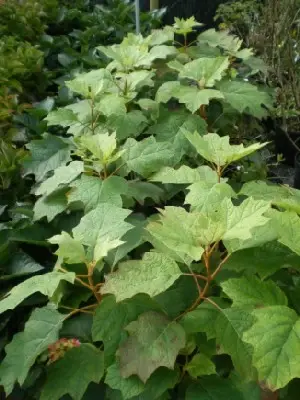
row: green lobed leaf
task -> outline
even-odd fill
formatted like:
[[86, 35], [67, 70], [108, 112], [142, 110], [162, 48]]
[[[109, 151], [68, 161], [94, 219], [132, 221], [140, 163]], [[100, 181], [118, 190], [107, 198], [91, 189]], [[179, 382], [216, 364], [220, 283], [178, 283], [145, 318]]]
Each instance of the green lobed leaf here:
[[47, 122], [49, 126], [58, 125], [62, 126], [63, 127], [67, 127], [74, 124], [78, 122], [78, 119], [76, 115], [72, 110], [65, 108], [60, 108], [58, 109], [50, 112], [45, 119]]
[[100, 161], [102, 165], [110, 164], [109, 163], [116, 160], [117, 155], [112, 155], [115, 151], [117, 146], [116, 139], [116, 134], [114, 133], [111, 134], [107, 133], [99, 133], [92, 136], [83, 136], [80, 141], [81, 145], [85, 148], [89, 150], [93, 157], [95, 159]]
[[210, 377], [204, 377], [199, 381], [190, 385], [187, 390], [185, 400], [226, 400], [230, 399], [239, 400], [244, 400], [242, 393], [237, 389], [229, 379], [224, 379], [217, 376], [212, 376]]
[[158, 172], [153, 175], [149, 178], [152, 181], [161, 182], [165, 184], [191, 184], [196, 182], [203, 181], [209, 184], [211, 183], [214, 184], [218, 182], [218, 178], [217, 173], [207, 166], [202, 166], [194, 169], [189, 167], [190, 166], [182, 165], [177, 169], [169, 167], [164, 167]]
[[258, 308], [278, 305], [287, 306], [287, 299], [285, 295], [275, 283], [271, 281], [262, 281], [254, 276], [243, 276], [245, 277], [230, 279], [220, 284], [226, 295], [231, 298], [234, 307], [251, 307]]
[[20, 250], [11, 256], [8, 262], [4, 268], [4, 274], [0, 277], [0, 281], [8, 280], [29, 275], [41, 271], [44, 267], [26, 253]]
[[63, 187], [56, 190], [49, 195], [43, 196], [37, 199], [34, 205], [33, 212], [34, 210], [34, 220], [36, 221], [46, 217], [49, 223], [57, 216], [66, 210], [68, 206], [67, 199], [67, 194], [68, 188]]
[[74, 282], [75, 276], [74, 272], [62, 273], [57, 271], [53, 271], [46, 274], [42, 275], [35, 276], [28, 279], [16, 286], [12, 288], [10, 292], [0, 301], [0, 314], [7, 310], [11, 309], [12, 310], [28, 297], [37, 292], [39, 292], [46, 296], [50, 298], [53, 295], [61, 281], [66, 281], [72, 283]]
[[99, 383], [104, 373], [104, 361], [103, 352], [102, 352], [91, 344], [81, 344], [80, 346], [68, 350], [65, 354], [63, 358], [53, 363], [48, 367], [46, 384], [43, 387], [40, 398], [42, 400], [60, 400], [64, 395], [68, 394], [75, 400], [81, 400], [88, 386], [92, 382]]
[[243, 340], [248, 343], [253, 347], [253, 363], [257, 369], [259, 378], [262, 381], [273, 391], [286, 386], [293, 378], [300, 377], [300, 321], [298, 316], [295, 311], [285, 306], [272, 306], [259, 309], [252, 312], [257, 321], [253, 325], [243, 336]]
[[181, 276], [181, 272], [175, 261], [166, 255], [154, 252], [149, 252], [144, 254], [142, 261], [132, 260], [120, 264], [116, 272], [106, 275], [104, 284], [99, 291], [103, 294], [114, 294], [118, 302], [131, 297], [137, 294], [142, 293], [148, 294], [149, 296], [153, 297], [166, 290]]
[[201, 354], [196, 354], [191, 360], [185, 367], [184, 369], [188, 372], [191, 377], [196, 378], [200, 376], [208, 375], [212, 375], [216, 374], [216, 368], [214, 363], [205, 355], [200, 353]]
[[181, 348], [185, 347], [185, 333], [183, 329], [177, 322], [168, 320], [165, 315], [150, 311], [139, 316], [138, 320], [130, 323], [126, 328], [130, 336], [121, 344], [118, 352], [121, 374], [125, 378], [136, 374], [145, 383], [155, 370], [162, 366], [164, 366], [170, 369], [174, 369], [175, 360]]
[[57, 244], [58, 248], [55, 254], [61, 259], [65, 261], [70, 264], [74, 264], [78, 263], [85, 262], [86, 258], [85, 251], [83, 245], [79, 242], [75, 240], [66, 232], [62, 232], [60, 235], [56, 235], [49, 239], [50, 244]]
[[278, 235], [278, 241], [289, 248], [298, 255], [300, 255], [300, 244], [299, 240], [300, 218], [295, 212], [287, 211], [283, 212], [279, 212], [273, 209], [270, 215], [272, 218], [272, 223], [275, 228]]
[[48, 345], [54, 343], [58, 338], [58, 334], [63, 322], [65, 316], [60, 314], [51, 304], [43, 308], [38, 308], [34, 310], [25, 325], [24, 331], [14, 335], [13, 340], [5, 347], [6, 355], [0, 366], [0, 384], [4, 386], [5, 391], [8, 396], [11, 393], [16, 382], [23, 385], [29, 371], [38, 356], [47, 349]]
[[107, 127], [116, 131], [116, 135], [117, 139], [121, 141], [130, 137], [137, 137], [144, 130], [148, 123], [147, 119], [141, 111], [137, 110], [132, 110], [125, 114], [114, 114], [109, 116], [107, 122]]
[[144, 384], [138, 377], [134, 376], [127, 378], [122, 378], [119, 365], [115, 363], [110, 366], [107, 370], [105, 381], [106, 384], [113, 389], [118, 390], [122, 393], [122, 399], [126, 400], [138, 395], [143, 392], [144, 388]]

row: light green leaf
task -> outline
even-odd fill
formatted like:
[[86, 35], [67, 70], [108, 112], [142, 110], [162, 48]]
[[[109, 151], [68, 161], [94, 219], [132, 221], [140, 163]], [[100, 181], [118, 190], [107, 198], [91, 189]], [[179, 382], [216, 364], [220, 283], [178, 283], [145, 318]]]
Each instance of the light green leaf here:
[[113, 176], [103, 180], [99, 178], [83, 174], [79, 179], [71, 183], [72, 190], [67, 195], [69, 205], [70, 203], [79, 202], [83, 206], [85, 213], [86, 213], [97, 207], [101, 203], [109, 203], [121, 207], [122, 205], [122, 199], [120, 195], [127, 194], [128, 186], [126, 181], [122, 178], [117, 176]]
[[129, 137], [137, 137], [144, 129], [147, 125], [148, 121], [144, 114], [138, 110], [134, 110], [129, 112], [124, 115], [112, 115], [108, 118], [107, 125], [110, 129], [114, 129], [116, 131], [116, 135], [118, 140], [123, 140]]
[[76, 123], [78, 123], [78, 119], [76, 115], [72, 110], [65, 108], [60, 108], [58, 109], [50, 112], [45, 119], [47, 122], [49, 126], [58, 125], [62, 126], [63, 127], [68, 127]]
[[119, 94], [109, 94], [102, 96], [99, 101], [96, 105], [95, 109], [100, 112], [107, 117], [111, 116], [112, 115], [125, 115], [127, 110], [126, 107], [126, 103], [124, 98], [119, 96]]
[[240, 272], [245, 270], [252, 273], [256, 273], [263, 279], [264, 279], [274, 274], [278, 269], [287, 268], [298, 269], [300, 264], [300, 257], [294, 253], [285, 246], [275, 241], [271, 241], [260, 246], [241, 250], [234, 253], [224, 265], [223, 268]]
[[229, 198], [236, 197], [236, 194], [232, 188], [226, 182], [212, 184], [204, 180], [192, 184], [192, 185], [187, 188], [189, 191], [185, 199], [185, 204], [191, 204], [191, 211], [203, 211], [207, 213], [210, 208], [216, 209], [224, 198]]
[[79, 174], [83, 172], [84, 168], [84, 163], [81, 161], [74, 161], [69, 164], [70, 165], [58, 167], [54, 172], [53, 176], [47, 179], [43, 182], [41, 184], [35, 191], [35, 195], [48, 195], [55, 191], [61, 184], [67, 184], [73, 181]]
[[96, 208], [85, 215], [81, 220], [78, 226], [73, 229], [73, 235], [74, 239], [80, 242], [84, 245], [94, 247], [95, 247], [97, 241], [104, 240], [102, 241], [119, 239], [127, 232], [133, 226], [123, 220], [130, 214], [129, 210], [122, 209], [112, 204], [105, 203], [101, 203]]
[[278, 241], [289, 248], [298, 255], [300, 255], [300, 242], [299, 238], [300, 230], [300, 217], [294, 212], [287, 211], [283, 212], [279, 212], [274, 210], [271, 211], [275, 211], [271, 214], [272, 218], [272, 223], [276, 230], [278, 235]]
[[97, 70], [93, 70], [87, 73], [83, 73], [79, 75], [74, 79], [66, 82], [66, 86], [74, 92], [81, 94], [84, 98], [91, 98], [108, 91], [115, 88], [112, 77], [110, 73], [107, 69], [99, 69]]
[[186, 212], [182, 207], [166, 207], [161, 213], [160, 222], [152, 222], [146, 227], [151, 236], [149, 240], [154, 246], [154, 247], [164, 251], [176, 260], [182, 262], [189, 264], [194, 260], [198, 262], [201, 258], [204, 250], [201, 246], [199, 241], [202, 231], [202, 223], [206, 224], [207, 222], [202, 214], [193, 214]]
[[285, 295], [275, 283], [271, 281], [262, 281], [254, 276], [243, 276], [245, 277], [230, 279], [220, 284], [226, 295], [231, 298], [234, 307], [250, 307], [259, 308], [268, 306], [283, 305], [283, 306], [287, 305], [287, 299]]
[[174, 38], [174, 32], [173, 28], [169, 26], [166, 26], [162, 28], [164, 29], [156, 29], [151, 32], [150, 39], [150, 43], [148, 43], [152, 46], [159, 45], [168, 42], [173, 42]]
[[60, 235], [56, 235], [49, 239], [49, 243], [56, 244], [59, 246], [57, 251], [55, 253], [58, 257], [62, 259], [66, 262], [70, 264], [75, 264], [83, 262], [86, 260], [85, 251], [83, 245], [79, 242], [75, 240], [66, 232], [62, 232]]
[[3, 385], [7, 396], [11, 393], [16, 382], [22, 385], [26, 378], [37, 357], [46, 350], [48, 346], [56, 341], [65, 316], [59, 313], [51, 304], [46, 307], [35, 309], [28, 320], [25, 325], [24, 331], [15, 334], [12, 341], [5, 347], [6, 355], [0, 366], [0, 385]]
[[152, 181], [161, 182], [165, 184], [186, 184], [198, 182], [203, 181], [214, 184], [218, 182], [218, 178], [217, 173], [207, 166], [202, 166], [194, 169], [184, 165], [183, 165], [176, 169], [168, 167], [164, 167], [158, 172], [153, 175], [149, 178]]
[[294, 378], [300, 378], [300, 321], [295, 311], [284, 306], [273, 306], [256, 310], [252, 313], [256, 318], [256, 322], [243, 336], [243, 340], [252, 345], [253, 349], [253, 362], [258, 371], [259, 381], [264, 381], [269, 388], [274, 391], [285, 386]]
[[[192, 61], [184, 65], [181, 65], [179, 69], [179, 78], [187, 78], [192, 79], [199, 82], [199, 86], [203, 89], [205, 87], [213, 87], [215, 84], [215, 82], [221, 80], [225, 72], [228, 68], [230, 63], [228, 57], [216, 57], [214, 58], [200, 58]], [[174, 66], [173, 62], [171, 62], [167, 65], [171, 68]], [[178, 66], [175, 65], [176, 70]]]
[[135, 320], [139, 315], [147, 311], [158, 309], [157, 304], [152, 301], [147, 295], [138, 295], [130, 299], [117, 303], [114, 296], [105, 296], [97, 308], [93, 320], [92, 335], [94, 341], [102, 341], [104, 344], [105, 364], [109, 365], [113, 362], [117, 348], [124, 334], [124, 329], [130, 322]]
[[110, 135], [109, 133], [102, 133], [91, 136], [85, 136], [81, 138], [81, 144], [92, 153], [93, 157], [98, 160], [104, 165], [110, 162], [115, 160], [115, 157], [111, 157], [116, 149], [116, 134], [114, 133]]
[[56, 271], [54, 271], [49, 273], [42, 275], [35, 276], [26, 280], [13, 288], [0, 302], [0, 314], [7, 310], [13, 309], [28, 297], [37, 292], [39, 292], [46, 296], [50, 298], [56, 290], [59, 284], [63, 280], [72, 283], [74, 282], [75, 276], [74, 272], [63, 273]]
[[34, 210], [34, 220], [36, 221], [46, 217], [49, 223], [57, 216], [66, 210], [68, 206], [67, 199], [67, 194], [68, 188], [63, 187], [57, 190], [56, 190], [49, 195], [38, 198], [34, 205], [33, 212]]
[[137, 202], [143, 205], [145, 203], [145, 199], [147, 198], [152, 199], [155, 203], [159, 203], [163, 197], [164, 195], [164, 190], [154, 184], [148, 182], [140, 181], [134, 180], [136, 181], [127, 181], [128, 183], [128, 196], [130, 193], [130, 197], [134, 198]]
[[230, 145], [229, 140], [229, 136], [221, 137], [217, 134], [213, 133], [210, 133], [204, 136], [200, 136], [197, 132], [192, 133], [188, 132], [185, 132], [185, 136], [192, 144], [200, 155], [208, 161], [212, 162], [216, 165], [220, 167], [225, 166], [246, 156], [260, 149], [266, 145], [266, 143], [256, 143], [245, 148], [243, 144], [239, 145]]
[[205, 355], [200, 353], [201, 354], [196, 354], [189, 363], [185, 366], [185, 370], [188, 372], [191, 377], [196, 378], [200, 376], [207, 375], [212, 375], [216, 374], [216, 368], [213, 362]]
[[202, 26], [203, 24], [196, 21], [194, 16], [191, 17], [187, 19], [175, 17], [175, 23], [173, 24], [173, 28], [175, 33], [181, 35], [185, 35], [189, 33], [193, 32], [193, 28], [197, 26]]
[[242, 393], [235, 387], [229, 379], [223, 379], [218, 376], [207, 377], [201, 378], [201, 380], [189, 386], [187, 390], [185, 400], [244, 400]]
[[166, 103], [173, 97], [175, 98], [181, 86], [179, 81], [167, 81], [162, 84], [159, 88], [156, 94], [155, 101], [159, 103]]
[[126, 328], [130, 336], [121, 345], [118, 352], [119, 356], [121, 375], [125, 378], [136, 374], [145, 383], [154, 371], [160, 367], [164, 366], [170, 369], [174, 369], [175, 360], [179, 352], [185, 345], [185, 333], [183, 329], [177, 322], [168, 320], [165, 315], [150, 311], [139, 316], [138, 320], [130, 323]]
[[107, 374], [105, 380], [106, 384], [113, 389], [118, 390], [122, 393], [122, 399], [126, 400], [138, 395], [144, 391], [144, 385], [142, 381], [138, 377], [134, 376], [125, 379], [121, 376], [120, 367], [115, 363], [110, 366], [107, 370]]
[[58, 137], [48, 134], [43, 137], [43, 139], [31, 141], [26, 147], [30, 150], [30, 154], [23, 162], [23, 166], [25, 175], [31, 174], [35, 174], [36, 181], [41, 181], [46, 176], [48, 172], [52, 171], [61, 166], [66, 164], [70, 158], [70, 148], [69, 144]]
[[[257, 118], [262, 118], [268, 115], [267, 109], [273, 109], [273, 101], [271, 96], [266, 92], [260, 91], [257, 86], [252, 85], [248, 82], [240, 81], [224, 81], [217, 85], [217, 89], [221, 91], [224, 96], [226, 102], [227, 102], [235, 109], [241, 113], [245, 112], [254, 116]], [[262, 105], [266, 107], [267, 108], [263, 108]]]
[[60, 400], [64, 395], [68, 394], [75, 400], [81, 400], [90, 382], [99, 383], [104, 373], [104, 360], [103, 353], [91, 344], [81, 344], [80, 346], [71, 349], [67, 351], [64, 357], [49, 366], [46, 383], [44, 385], [41, 393], [40, 400]]
[[129, 138], [121, 149], [126, 150], [122, 156], [122, 163], [126, 163], [126, 173], [133, 171], [145, 177], [147, 177], [161, 168], [161, 167], [174, 164], [174, 149], [170, 143], [166, 142], [162, 142], [158, 143], [153, 136], [137, 142], [135, 139]]
[[142, 261], [136, 260], [127, 261], [121, 264], [116, 272], [105, 276], [105, 284], [101, 287], [101, 294], [114, 294], [118, 302], [131, 297], [137, 294], [142, 293], [148, 294], [149, 296], [153, 297], [165, 291], [180, 277], [181, 273], [180, 269], [174, 261], [166, 255], [159, 253], [149, 252], [144, 254]]
[[101, 260], [108, 255], [109, 251], [113, 249], [115, 249], [121, 245], [125, 242], [118, 239], [110, 240], [107, 238], [103, 240], [103, 238], [99, 237], [96, 242], [94, 249], [93, 255], [93, 259], [96, 263], [97, 262]]

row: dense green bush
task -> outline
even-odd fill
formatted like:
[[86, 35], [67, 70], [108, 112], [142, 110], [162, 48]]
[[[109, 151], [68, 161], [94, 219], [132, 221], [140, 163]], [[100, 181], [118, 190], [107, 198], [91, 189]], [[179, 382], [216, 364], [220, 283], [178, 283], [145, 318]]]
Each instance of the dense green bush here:
[[[28, 398], [59, 400], [69, 394], [72, 398], [141, 399], [215, 399], [260, 400], [263, 393], [271, 392], [282, 400], [292, 400], [293, 392], [298, 393], [294, 378], [300, 378], [298, 365], [299, 335], [298, 299], [299, 275], [299, 191], [257, 180], [246, 182], [235, 173], [245, 167], [241, 160], [263, 150], [267, 143], [238, 143], [238, 136], [220, 135], [244, 119], [260, 119], [268, 115], [274, 101], [264, 86], [257, 87], [244, 79], [252, 73], [251, 64], [257, 60], [238, 38], [223, 31], [208, 30], [199, 35], [196, 44], [182, 46], [174, 40], [174, 34], [187, 36], [196, 24], [193, 18], [186, 21], [177, 19], [173, 26], [158, 30], [146, 37], [130, 34], [119, 44], [98, 47], [99, 56], [106, 57], [107, 67], [83, 73], [65, 83], [73, 95], [73, 103], [52, 111], [47, 116], [48, 130], [27, 145], [28, 153], [23, 161], [23, 176], [28, 184], [34, 179], [31, 190], [18, 197], [18, 202], [2, 207], [2, 222], [0, 231], [4, 289], [0, 309], [4, 316], [1, 328], [4, 358], [0, 366], [0, 381], [8, 396], [18, 384]], [[50, 105], [43, 103], [39, 108], [44, 110]]]

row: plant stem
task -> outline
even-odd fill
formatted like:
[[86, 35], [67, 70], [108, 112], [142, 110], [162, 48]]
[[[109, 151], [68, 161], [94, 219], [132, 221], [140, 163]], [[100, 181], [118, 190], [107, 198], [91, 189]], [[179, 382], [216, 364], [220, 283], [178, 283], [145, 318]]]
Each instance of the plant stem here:
[[95, 265], [94, 263], [89, 263], [88, 265], [87, 263], [88, 275], [88, 279], [90, 287], [98, 303], [101, 301], [101, 296], [97, 291], [95, 284], [94, 286], [93, 277], [93, 273]]
[[214, 279], [215, 279], [216, 276], [220, 271], [223, 266], [228, 260], [231, 255], [232, 254], [227, 254], [227, 256], [222, 260], [217, 268], [211, 276], [212, 281]]
[[205, 280], [206, 282], [207, 278], [207, 277], [203, 275], [199, 274], [185, 273], [182, 275], [186, 276], [190, 276], [197, 277], [199, 279]]

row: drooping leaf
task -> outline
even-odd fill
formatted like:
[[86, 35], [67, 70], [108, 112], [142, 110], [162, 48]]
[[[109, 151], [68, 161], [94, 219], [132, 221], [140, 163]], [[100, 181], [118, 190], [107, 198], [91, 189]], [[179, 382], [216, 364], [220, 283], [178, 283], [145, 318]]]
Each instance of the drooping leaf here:
[[42, 390], [40, 400], [60, 400], [64, 395], [69, 394], [75, 400], [81, 400], [88, 386], [92, 382], [99, 383], [102, 378], [104, 371], [104, 361], [103, 352], [92, 345], [84, 343], [77, 347], [71, 349], [67, 351], [63, 358], [51, 364], [48, 368], [46, 382]]
[[74, 161], [69, 164], [70, 165], [58, 167], [54, 172], [53, 176], [47, 179], [43, 182], [41, 184], [35, 191], [35, 195], [48, 195], [55, 191], [62, 184], [68, 184], [74, 180], [79, 174], [83, 172], [84, 166], [83, 161]]
[[60, 258], [65, 260], [68, 264], [85, 262], [86, 259], [85, 252], [83, 245], [79, 242], [75, 240], [66, 232], [62, 232], [60, 235], [56, 235], [49, 239], [49, 243], [56, 244], [59, 246], [55, 254]]
[[104, 345], [105, 365], [111, 365], [115, 357], [115, 353], [124, 334], [124, 328], [131, 322], [137, 319], [139, 315], [150, 310], [156, 310], [158, 307], [150, 298], [145, 295], [138, 295], [130, 299], [117, 303], [114, 296], [110, 296], [104, 297], [96, 310], [93, 321], [92, 331], [93, 341], [103, 341]]
[[191, 184], [196, 182], [203, 181], [206, 183], [210, 183], [214, 184], [218, 182], [218, 178], [217, 173], [207, 166], [202, 166], [194, 169], [184, 165], [183, 165], [176, 169], [168, 167], [163, 167], [161, 170], [150, 177], [151, 181], [161, 182], [165, 184], [171, 183], [174, 184]]
[[220, 284], [223, 290], [232, 300], [234, 307], [254, 307], [254, 308], [280, 305], [287, 306], [287, 299], [285, 295], [275, 283], [271, 281], [262, 281], [254, 276], [245, 276], [241, 278], [230, 279]]
[[189, 363], [185, 366], [185, 370], [188, 372], [191, 377], [196, 378], [200, 376], [208, 375], [212, 375], [216, 374], [216, 368], [214, 364], [206, 355], [199, 353], [194, 356]]
[[193, 144], [197, 151], [202, 157], [220, 167], [225, 166], [246, 156], [258, 150], [266, 145], [266, 143], [256, 143], [245, 148], [243, 144], [239, 145], [230, 145], [229, 140], [229, 136], [221, 137], [214, 133], [210, 133], [204, 136], [200, 136], [197, 132], [192, 133], [186, 132], [185, 135], [189, 141]]
[[252, 326], [243, 336], [243, 340], [253, 346], [253, 363], [258, 371], [258, 375], [260, 380], [265, 382], [268, 387], [274, 391], [287, 385], [293, 378], [300, 377], [300, 321], [295, 311], [285, 306], [273, 306], [255, 310], [253, 313], [257, 321]]
[[67, 195], [69, 205], [70, 204], [76, 202], [82, 204], [86, 213], [94, 209], [101, 203], [109, 203], [121, 207], [122, 205], [122, 200], [121, 195], [126, 194], [128, 189], [127, 182], [122, 178], [117, 176], [113, 176], [103, 180], [97, 177], [85, 175], [83, 174], [79, 179], [71, 183], [72, 190]]
[[104, 285], [101, 288], [101, 294], [114, 294], [118, 302], [136, 295], [136, 294], [143, 293], [153, 297], [166, 290], [180, 277], [181, 271], [173, 259], [161, 253], [149, 252], [144, 254], [142, 261], [134, 260], [125, 262], [120, 264], [117, 271], [106, 276]]
[[30, 155], [23, 161], [23, 165], [25, 174], [34, 174], [37, 181], [41, 181], [45, 177], [48, 172], [52, 171], [61, 166], [66, 164], [70, 158], [70, 147], [68, 143], [58, 137], [48, 134], [43, 139], [39, 140], [34, 140], [29, 143], [27, 147], [30, 151]]
[[4, 386], [6, 394], [10, 394], [17, 381], [21, 386], [24, 382], [30, 369], [39, 355], [46, 350], [48, 346], [56, 341], [65, 316], [60, 313], [53, 306], [49, 305], [46, 307], [34, 310], [26, 324], [23, 332], [15, 334], [12, 341], [5, 347], [6, 355], [0, 366], [0, 384]]
[[48, 114], [46, 118], [45, 118], [49, 126], [58, 125], [62, 126], [63, 127], [67, 127], [74, 124], [74, 123], [78, 123], [78, 119], [76, 115], [72, 110], [65, 108], [59, 108], [58, 110], [52, 111]]
[[43, 197], [38, 198], [33, 208], [34, 212], [34, 220], [36, 221], [41, 219], [45, 217], [47, 218], [48, 222], [50, 222], [58, 215], [65, 211], [68, 208], [67, 197], [66, 195], [69, 188], [63, 187], [56, 190], [49, 195], [41, 196]]
[[9, 309], [14, 309], [18, 305], [25, 299], [34, 293], [39, 292], [48, 297], [50, 297], [53, 295], [59, 284], [62, 280], [68, 282], [73, 283], [75, 278], [75, 274], [73, 272], [63, 273], [56, 271], [54, 271], [49, 273], [42, 275], [35, 276], [28, 279], [16, 286], [0, 301], [0, 314]]
[[0, 281], [4, 280], [3, 281], [24, 276], [32, 274], [37, 272], [43, 270], [43, 266], [36, 261], [30, 256], [26, 253], [22, 251], [17, 251], [19, 252], [15, 253], [5, 266], [3, 275], [0, 277]]
[[119, 390], [122, 394], [123, 399], [126, 400], [138, 395], [144, 391], [144, 385], [142, 381], [136, 376], [132, 376], [128, 378], [122, 378], [119, 365], [115, 363], [110, 366], [107, 370], [107, 374], [105, 379], [105, 383], [110, 387], [115, 390]]
[[121, 373], [124, 378], [134, 375], [138, 375], [143, 382], [146, 382], [154, 371], [160, 367], [164, 366], [170, 369], [174, 369], [175, 360], [181, 348], [185, 347], [185, 333], [183, 329], [177, 322], [168, 320], [168, 318], [162, 314], [150, 311], [141, 315], [138, 320], [130, 323], [126, 328], [129, 334], [127, 340], [122, 343], [118, 351]]
[[196, 383], [194, 383], [188, 387], [186, 395], [185, 400], [226, 400], [230, 399], [239, 400], [244, 400], [242, 393], [235, 387], [229, 379], [223, 379], [217, 376], [213, 376], [209, 377], [205, 377]]

